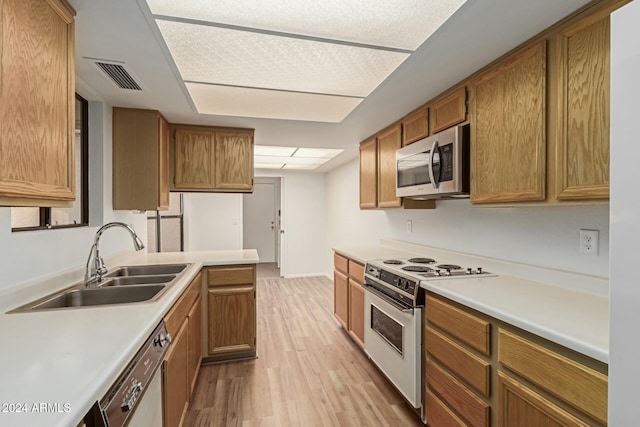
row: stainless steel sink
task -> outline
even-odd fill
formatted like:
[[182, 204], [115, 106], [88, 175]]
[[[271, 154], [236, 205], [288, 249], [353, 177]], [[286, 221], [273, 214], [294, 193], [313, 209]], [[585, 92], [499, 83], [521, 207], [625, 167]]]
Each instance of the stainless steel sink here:
[[176, 275], [155, 275], [153, 276], [124, 276], [109, 278], [105, 279], [100, 285], [100, 287], [123, 286], [139, 285], [154, 284], [167, 284], [173, 281], [176, 277]]
[[78, 308], [105, 305], [151, 302], [158, 300], [164, 291], [176, 283], [184, 271], [190, 264], [143, 265], [120, 267], [104, 277], [102, 282], [92, 287], [85, 287], [84, 281], [60, 292], [32, 301], [7, 313], [13, 313], [70, 308]]
[[167, 285], [143, 285], [143, 286], [99, 288], [81, 289], [72, 289], [39, 302], [26, 309], [29, 310], [42, 310], [75, 307], [81, 307], [101, 305], [120, 304], [148, 301], [152, 299], [157, 298]]
[[156, 275], [179, 274], [190, 264], [166, 264], [164, 265], [150, 265], [128, 266], [118, 268], [104, 277], [122, 277], [133, 276]]

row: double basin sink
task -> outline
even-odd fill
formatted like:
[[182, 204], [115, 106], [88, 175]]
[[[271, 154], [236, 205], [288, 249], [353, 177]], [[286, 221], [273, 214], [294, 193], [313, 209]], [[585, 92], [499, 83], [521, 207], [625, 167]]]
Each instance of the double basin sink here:
[[52, 295], [36, 300], [17, 308], [11, 312], [26, 312], [34, 310], [47, 310], [67, 308], [146, 302], [156, 301], [168, 287], [175, 283], [189, 264], [168, 264], [164, 265], [146, 265], [121, 267], [107, 274], [100, 283], [91, 287], [85, 287], [84, 284], [77, 285]]

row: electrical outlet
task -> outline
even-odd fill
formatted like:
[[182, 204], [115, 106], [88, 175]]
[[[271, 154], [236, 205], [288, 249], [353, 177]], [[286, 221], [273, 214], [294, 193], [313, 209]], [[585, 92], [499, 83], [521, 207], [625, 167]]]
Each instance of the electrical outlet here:
[[406, 229], [407, 233], [411, 233], [412, 231], [412, 222], [411, 220], [407, 220], [406, 225]]
[[581, 254], [592, 255], [598, 256], [599, 238], [599, 230], [592, 230], [580, 229], [580, 246], [579, 250]]

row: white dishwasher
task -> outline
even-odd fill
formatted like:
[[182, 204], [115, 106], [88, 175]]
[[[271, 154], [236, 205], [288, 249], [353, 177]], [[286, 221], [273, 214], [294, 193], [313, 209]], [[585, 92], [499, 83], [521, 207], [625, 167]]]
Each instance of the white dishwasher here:
[[158, 427], [163, 425], [162, 394], [162, 373], [160, 367], [171, 342], [170, 337], [163, 322], [161, 322], [105, 395], [98, 403], [100, 410], [102, 421], [106, 427]]

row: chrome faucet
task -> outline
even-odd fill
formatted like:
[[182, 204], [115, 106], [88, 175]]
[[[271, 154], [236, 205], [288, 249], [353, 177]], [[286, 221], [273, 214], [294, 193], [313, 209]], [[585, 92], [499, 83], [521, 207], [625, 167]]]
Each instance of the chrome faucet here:
[[[93, 244], [90, 249], [89, 255], [87, 259], [84, 282], [87, 287], [94, 284], [98, 284], [102, 281], [102, 277], [108, 272], [108, 270], [103, 259], [100, 255], [99, 246], [99, 241], [102, 234], [108, 229], [114, 227], [122, 227], [129, 231], [133, 240], [133, 244], [136, 251], [142, 250], [145, 246], [132, 227], [122, 222], [111, 222], [102, 226], [96, 233]], [[95, 254], [94, 261], [94, 273], [90, 275], [90, 263], [92, 258], [92, 254]]]

